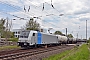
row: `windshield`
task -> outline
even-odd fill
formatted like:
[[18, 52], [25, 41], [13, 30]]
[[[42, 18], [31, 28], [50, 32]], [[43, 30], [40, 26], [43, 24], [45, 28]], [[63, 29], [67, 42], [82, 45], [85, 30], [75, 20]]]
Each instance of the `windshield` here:
[[20, 38], [28, 38], [30, 31], [21, 31], [20, 36]]

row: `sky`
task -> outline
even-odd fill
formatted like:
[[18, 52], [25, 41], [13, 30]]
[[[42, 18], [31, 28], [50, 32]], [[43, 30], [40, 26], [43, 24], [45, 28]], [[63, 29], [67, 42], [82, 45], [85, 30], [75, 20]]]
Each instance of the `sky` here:
[[[90, 23], [89, 25], [90, 21], [90, 0], [0, 0], [0, 18], [2, 18], [6, 19], [8, 16], [8, 20], [12, 21], [12, 29], [20, 29], [24, 26], [25, 26], [26, 23], [30, 18], [35, 17], [39, 17], [39, 19], [35, 18], [33, 19], [35, 20], [40, 24], [41, 28], [43, 28], [47, 29], [52, 28], [51, 32], [53, 33], [54, 32], [58, 30], [65, 34], [65, 30], [67, 27], [68, 33], [69, 35], [70, 33], [73, 34], [74, 37], [77, 37], [77, 32], [78, 34], [78, 38], [84, 38], [82, 39], [86, 38], [86, 19], [87, 21], [87, 36], [89, 39], [90, 35]], [[52, 6], [53, 4], [54, 8]], [[20, 19], [23, 18], [25, 19]], [[17, 20], [12, 20], [15, 19]], [[28, 8], [30, 7], [30, 9]], [[44, 6], [44, 10], [43, 8]], [[29, 12], [28, 10], [29, 9]]]

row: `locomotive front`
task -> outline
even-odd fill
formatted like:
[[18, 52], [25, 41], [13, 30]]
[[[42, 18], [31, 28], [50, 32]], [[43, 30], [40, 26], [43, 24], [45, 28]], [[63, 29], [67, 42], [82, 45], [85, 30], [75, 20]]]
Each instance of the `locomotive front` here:
[[18, 46], [24, 47], [29, 46], [28, 39], [30, 31], [22, 31], [21, 30], [20, 35], [18, 42]]

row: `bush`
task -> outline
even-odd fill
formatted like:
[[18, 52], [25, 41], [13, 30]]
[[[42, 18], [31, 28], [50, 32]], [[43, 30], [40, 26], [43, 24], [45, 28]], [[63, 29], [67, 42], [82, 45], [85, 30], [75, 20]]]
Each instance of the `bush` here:
[[87, 40], [87, 43], [90, 43], [90, 40]]
[[11, 38], [7, 41], [18, 42], [18, 38]]

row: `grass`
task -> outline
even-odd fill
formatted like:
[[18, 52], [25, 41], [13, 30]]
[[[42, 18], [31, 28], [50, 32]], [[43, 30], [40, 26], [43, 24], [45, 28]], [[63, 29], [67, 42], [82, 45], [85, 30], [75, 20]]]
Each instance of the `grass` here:
[[61, 53], [57, 54], [54, 55], [47, 58], [42, 59], [45, 60], [90, 60], [89, 57], [90, 59], [90, 51], [88, 49], [88, 45], [84, 44], [83, 45], [79, 47], [75, 47], [75, 48], [71, 50], [67, 50]]
[[11, 38], [7, 41], [18, 42], [18, 38]]
[[21, 48], [16, 45], [13, 46], [6, 46], [0, 47], [0, 50], [5, 50], [10, 49], [14, 49]]
[[61, 52], [63, 53], [56, 54], [47, 58], [42, 59], [44, 60], [58, 60], [62, 58], [63, 56], [64, 58], [66, 54], [68, 54], [74, 50], [73, 48], [72, 50], [68, 50]]
[[90, 50], [90, 41], [89, 39], [88, 47]]
[[90, 53], [88, 49], [88, 46], [85, 44], [80, 47], [79, 48], [73, 55], [70, 55], [63, 59], [64, 60], [88, 60], [89, 58]]

